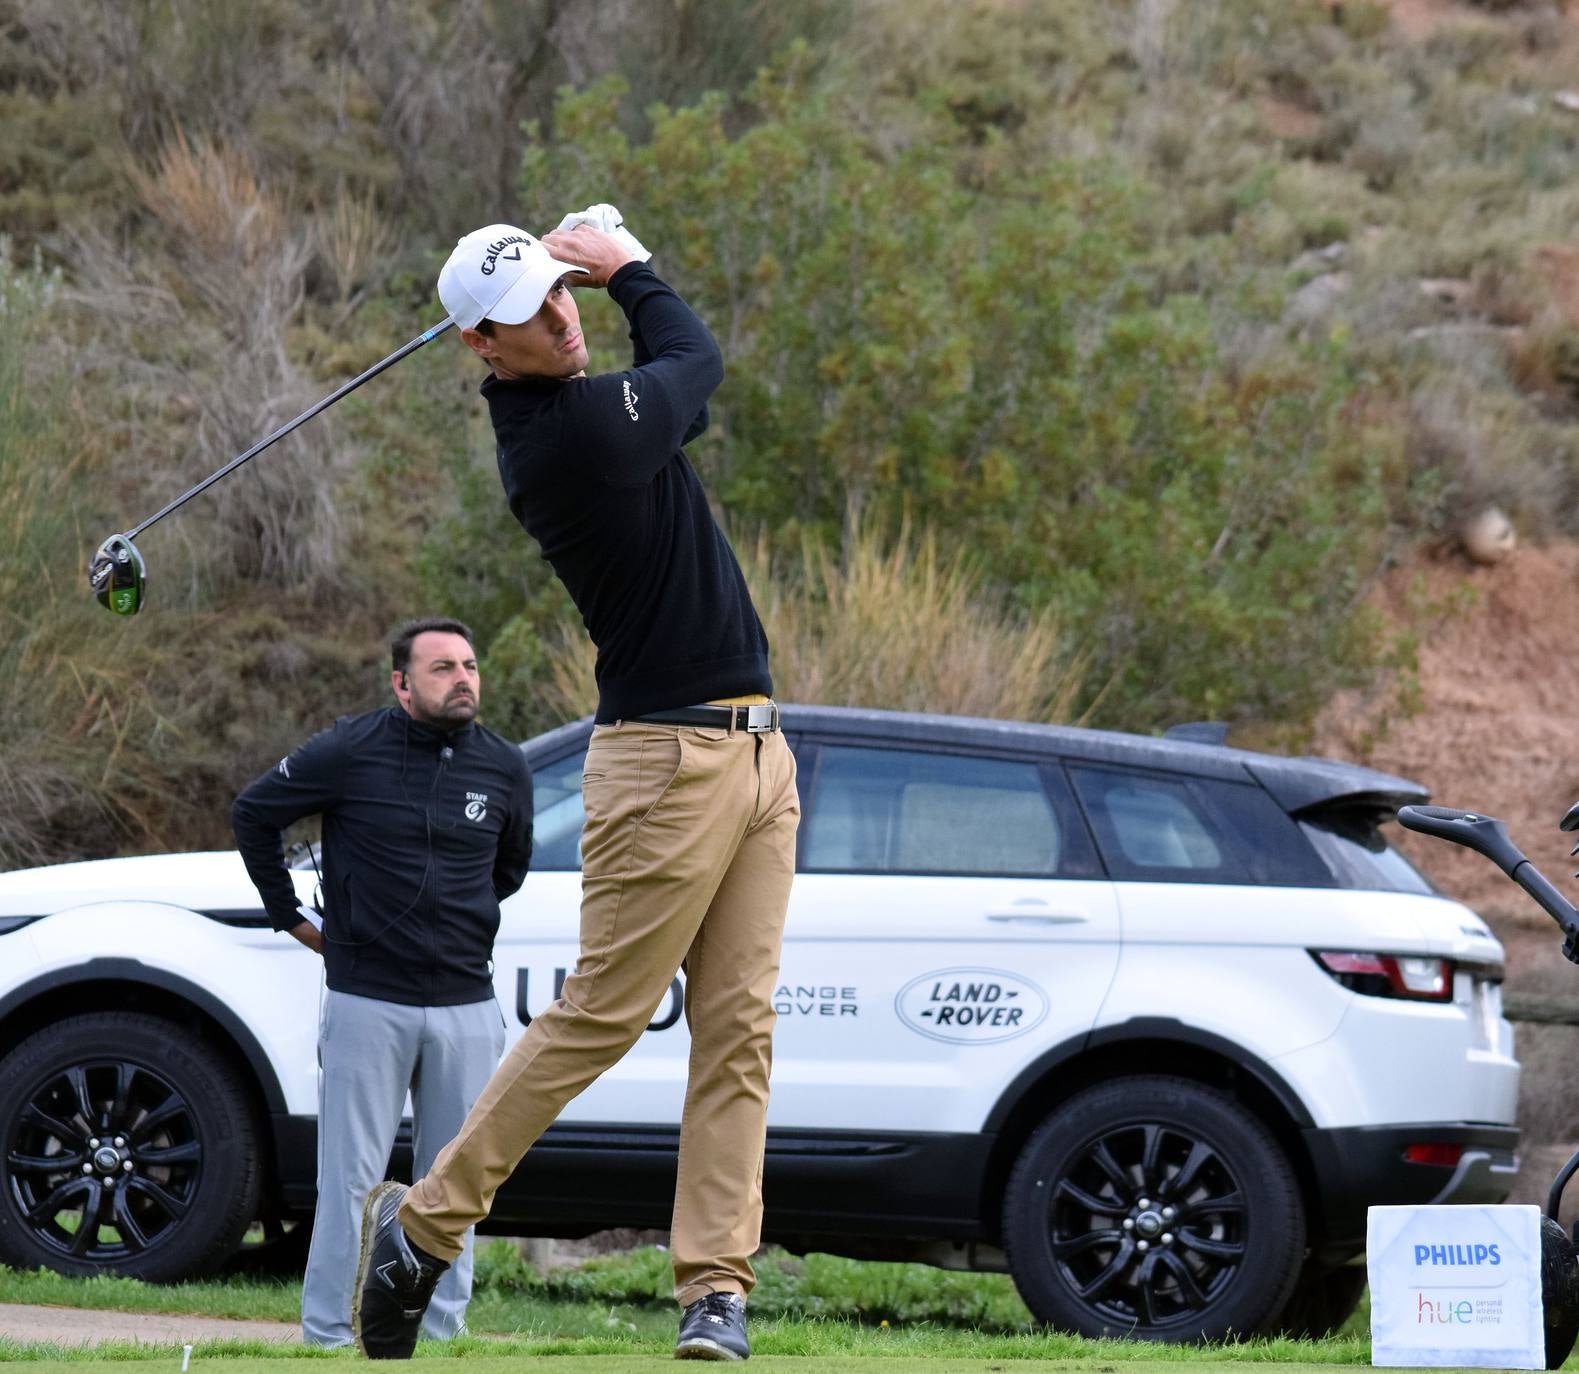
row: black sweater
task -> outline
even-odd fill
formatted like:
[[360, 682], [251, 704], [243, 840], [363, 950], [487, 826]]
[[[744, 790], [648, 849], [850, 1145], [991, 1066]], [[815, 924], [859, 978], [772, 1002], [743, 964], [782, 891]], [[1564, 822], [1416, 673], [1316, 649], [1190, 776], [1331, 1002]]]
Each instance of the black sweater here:
[[707, 428], [707, 399], [723, 378], [722, 355], [708, 330], [683, 301], [645, 264], [630, 262], [613, 274], [608, 291], [630, 320], [635, 359], [628, 370], [570, 380], [490, 378], [482, 384], [496, 435], [499, 470], [512, 512], [538, 543], [575, 602], [597, 650], [598, 721], [603, 723], [718, 698], [772, 692], [767, 641], [733, 552], [711, 513], [703, 487], [680, 447]]
[[233, 803], [232, 822], [241, 855], [276, 930], [288, 930], [304, 920], [282, 853], [281, 830], [313, 813], [323, 815], [324, 958], [327, 986], [333, 990], [410, 1005], [447, 1006], [484, 1001], [493, 995], [490, 964], [501, 899], [518, 890], [526, 874], [531, 853], [533, 804], [530, 771], [519, 748], [474, 723], [446, 733], [416, 721], [397, 707], [342, 719], [316, 735], [247, 787]]

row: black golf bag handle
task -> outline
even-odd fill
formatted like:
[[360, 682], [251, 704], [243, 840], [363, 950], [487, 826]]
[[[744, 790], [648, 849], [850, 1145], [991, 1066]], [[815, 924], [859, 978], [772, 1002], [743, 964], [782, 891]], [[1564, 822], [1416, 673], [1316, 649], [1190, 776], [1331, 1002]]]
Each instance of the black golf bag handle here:
[[[1563, 955], [1579, 964], [1579, 910], [1554, 887], [1512, 841], [1502, 820], [1449, 807], [1406, 805], [1398, 809], [1397, 819], [1404, 828], [1462, 845], [1490, 859], [1552, 916], [1564, 932]], [[1575, 1151], [1556, 1175], [1548, 1191], [1541, 1229], [1541, 1296], [1547, 1370], [1559, 1368], [1572, 1350], [1579, 1327], [1579, 1250], [1579, 1222], [1575, 1222], [1573, 1239], [1561, 1226], [1560, 1212], [1564, 1190], [1579, 1170], [1579, 1151]], [[1579, 830], [1579, 806], [1576, 802], [1560, 824], [1563, 831]]]
[[1558, 924], [1565, 936], [1562, 952], [1571, 962], [1579, 963], [1579, 911], [1513, 843], [1502, 820], [1459, 809], [1438, 806], [1404, 805], [1396, 815], [1404, 828], [1455, 843], [1487, 857], [1531, 896]]

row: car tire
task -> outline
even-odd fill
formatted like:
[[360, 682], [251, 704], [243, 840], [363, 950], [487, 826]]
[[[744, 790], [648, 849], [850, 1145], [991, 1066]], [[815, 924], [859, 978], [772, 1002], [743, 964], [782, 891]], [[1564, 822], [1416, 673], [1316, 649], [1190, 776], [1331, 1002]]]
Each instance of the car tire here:
[[261, 1226], [254, 1226], [249, 1237], [225, 1262], [220, 1273], [224, 1275], [245, 1275], [249, 1277], [302, 1280], [309, 1252], [313, 1226], [312, 1217], [291, 1222], [289, 1229], [279, 1220], [263, 1220]]
[[167, 1281], [214, 1271], [235, 1251], [257, 1211], [261, 1184], [260, 1150], [254, 1118], [234, 1071], [183, 1027], [151, 1015], [104, 1011], [70, 1018], [33, 1033], [0, 1063], [0, 1260], [17, 1269], [46, 1267], [71, 1275], [115, 1274], [150, 1281]]
[[1366, 1289], [1368, 1276], [1363, 1264], [1346, 1264], [1336, 1267], [1318, 1270], [1308, 1267], [1302, 1272], [1284, 1309], [1279, 1325], [1283, 1334], [1294, 1339], [1323, 1339], [1339, 1329], [1357, 1309]]
[[1540, 1226], [1543, 1318], [1547, 1370], [1560, 1368], [1567, 1359], [1579, 1334], [1579, 1269], [1576, 1265], [1576, 1247], [1561, 1225], [1548, 1216], [1542, 1216]]
[[1094, 1337], [1126, 1337], [1169, 1342], [1211, 1341], [1261, 1333], [1274, 1324], [1295, 1285], [1304, 1256], [1306, 1227], [1292, 1167], [1266, 1128], [1237, 1102], [1189, 1079], [1137, 1075], [1085, 1090], [1057, 1108], [1033, 1133], [1012, 1169], [1006, 1192], [1002, 1232], [1011, 1273], [1032, 1314], [1059, 1330]]

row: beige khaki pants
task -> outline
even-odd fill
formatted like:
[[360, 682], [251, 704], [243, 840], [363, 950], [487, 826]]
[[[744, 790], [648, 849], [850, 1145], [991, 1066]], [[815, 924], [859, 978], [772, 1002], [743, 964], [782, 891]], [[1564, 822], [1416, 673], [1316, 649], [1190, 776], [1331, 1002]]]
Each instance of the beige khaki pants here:
[[653, 1017], [679, 967], [686, 971], [685, 1009], [692, 1042], [682, 1124], [671, 1245], [678, 1301], [687, 1305], [711, 1291], [749, 1293], [755, 1278], [748, 1258], [760, 1244], [761, 1180], [771, 1061], [772, 1003], [794, 861], [799, 810], [794, 761], [782, 735], [623, 722], [594, 728], [584, 771], [583, 889], [579, 957], [556, 1002], [536, 1018], [503, 1060], [455, 1137], [410, 1191], [400, 1212], [400, 1224], [415, 1245], [448, 1261], [460, 1254], [463, 1233], [486, 1215], [496, 1191], [566, 1104], [627, 1052]]

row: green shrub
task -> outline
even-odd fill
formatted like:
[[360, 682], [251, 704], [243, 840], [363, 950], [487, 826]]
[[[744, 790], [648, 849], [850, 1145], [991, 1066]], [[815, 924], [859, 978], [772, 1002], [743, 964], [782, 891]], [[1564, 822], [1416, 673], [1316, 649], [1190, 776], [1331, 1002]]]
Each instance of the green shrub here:
[[[721, 338], [730, 372], [695, 460], [735, 522], [761, 525], [776, 546], [836, 537], [848, 501], [894, 528], [905, 512], [976, 555], [986, 583], [1030, 611], [1053, 607], [1090, 666], [1075, 712], [1143, 728], [1183, 715], [1301, 713], [1370, 660], [1371, 623], [1348, 606], [1377, 550], [1386, 517], [1374, 465], [1355, 457], [1343, 410], [1353, 386], [1340, 349], [1319, 350], [1226, 378], [1200, 304], [1152, 295], [1151, 193], [1111, 163], [983, 164], [968, 141], [940, 123], [926, 149], [886, 150], [864, 135], [846, 107], [801, 85], [793, 55], [755, 87], [757, 121], [738, 134], [726, 128], [719, 101], [652, 113], [653, 139], [637, 146], [620, 131], [617, 84], [564, 95], [553, 127], [526, 150], [522, 195], [576, 202], [602, 193], [633, 207], [631, 225]], [[973, 186], [949, 175], [949, 152], [971, 156]]]

